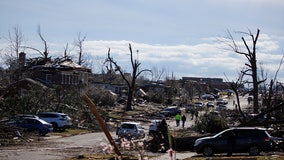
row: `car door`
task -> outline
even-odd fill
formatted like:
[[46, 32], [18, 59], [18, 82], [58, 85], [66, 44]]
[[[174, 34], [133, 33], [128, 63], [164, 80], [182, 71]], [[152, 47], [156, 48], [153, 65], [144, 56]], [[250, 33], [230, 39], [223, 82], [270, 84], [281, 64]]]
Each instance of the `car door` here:
[[17, 126], [18, 126], [25, 129], [27, 131], [33, 131], [34, 129], [33, 125], [31, 123], [30, 119], [19, 119], [17, 122]]
[[234, 151], [237, 152], [245, 152], [247, 151], [249, 147], [252, 142], [253, 133], [251, 132], [249, 131], [251, 130], [245, 130], [239, 129], [235, 131], [236, 135], [236, 145], [234, 147]]
[[12, 123], [18, 127], [24, 128], [26, 130], [27, 129], [26, 120], [24, 119], [19, 119], [14, 122]]
[[223, 133], [219, 135], [218, 135], [212, 143], [213, 143], [215, 152], [218, 153], [223, 153], [227, 152], [228, 148], [228, 142], [229, 132], [231, 131], [228, 131]]
[[27, 129], [29, 130], [27, 131], [33, 131], [38, 130], [38, 126], [37, 121], [36, 121], [33, 119], [26, 119], [25, 123], [26, 122], [26, 124], [25, 124]]

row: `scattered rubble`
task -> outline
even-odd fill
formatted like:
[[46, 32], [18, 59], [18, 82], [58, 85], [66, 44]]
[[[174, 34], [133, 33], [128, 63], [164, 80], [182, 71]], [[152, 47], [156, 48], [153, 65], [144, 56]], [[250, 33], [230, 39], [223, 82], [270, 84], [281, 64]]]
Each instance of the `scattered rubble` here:
[[2, 123], [0, 123], [0, 146], [7, 146], [13, 144], [15, 144], [19, 142], [19, 137], [23, 137], [21, 135], [22, 129], [20, 128], [9, 125]]
[[39, 136], [34, 134], [35, 133], [30, 133], [24, 132], [24, 130], [22, 128], [10, 125], [4, 123], [0, 123], [0, 147], [3, 146], [8, 146], [19, 145], [25, 143], [34, 141], [36, 138], [39, 142], [40, 138]]

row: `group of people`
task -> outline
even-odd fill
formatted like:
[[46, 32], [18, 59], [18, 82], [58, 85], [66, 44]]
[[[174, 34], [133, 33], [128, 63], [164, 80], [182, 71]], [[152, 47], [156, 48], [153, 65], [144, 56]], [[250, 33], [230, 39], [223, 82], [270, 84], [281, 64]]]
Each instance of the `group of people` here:
[[186, 116], [184, 115], [181, 116], [178, 112], [178, 115], [177, 113], [175, 117], [176, 123], [177, 128], [180, 124], [180, 121], [182, 121], [182, 126], [184, 129], [186, 118]]

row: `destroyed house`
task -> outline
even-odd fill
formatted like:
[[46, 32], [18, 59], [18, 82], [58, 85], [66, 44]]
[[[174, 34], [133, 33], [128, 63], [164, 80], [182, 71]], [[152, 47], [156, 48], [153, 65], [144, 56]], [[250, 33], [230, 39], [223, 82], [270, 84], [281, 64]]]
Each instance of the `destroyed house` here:
[[[23, 71], [24, 77], [30, 78], [40, 82], [48, 86], [59, 85], [63, 86], [76, 85], [88, 85], [88, 78], [91, 73], [91, 70], [81, 66], [74, 62], [70, 59], [63, 58], [61, 59], [57, 59], [53, 60], [41, 58], [31, 58], [33, 59], [29, 59], [25, 60], [25, 66], [23, 66], [21, 70]], [[24, 60], [19, 60], [22, 61]]]

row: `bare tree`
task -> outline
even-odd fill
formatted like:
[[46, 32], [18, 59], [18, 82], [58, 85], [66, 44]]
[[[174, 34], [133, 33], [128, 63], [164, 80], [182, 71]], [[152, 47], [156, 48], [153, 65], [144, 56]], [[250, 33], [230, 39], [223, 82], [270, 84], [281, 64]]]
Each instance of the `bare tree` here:
[[98, 69], [96, 69], [97, 73], [105, 74], [109, 69], [105, 70], [104, 68], [106, 67], [104, 67], [105, 63], [105, 57], [96, 56], [95, 58], [94, 56], [93, 62], [94, 60], [94, 64], [96, 64], [96, 68]]
[[[250, 36], [252, 43], [250, 48], [244, 37], [242, 37], [242, 41], [244, 45], [246, 52], [242, 51], [234, 40], [232, 36], [229, 31], [229, 37], [230, 43], [226, 43], [233, 49], [236, 54], [244, 55], [247, 59], [249, 63], [245, 63], [245, 67], [240, 71], [239, 77], [237, 81], [231, 84], [232, 90], [236, 93], [237, 103], [236, 109], [240, 112], [244, 119], [240, 125], [244, 125], [248, 126], [251, 125], [255, 125], [259, 123], [256, 119], [261, 118], [265, 115], [268, 115], [265, 122], [268, 124], [275, 123], [272, 121], [270, 121], [270, 113], [276, 113], [275, 111], [283, 109], [283, 100], [279, 101], [275, 104], [275, 100], [277, 100], [276, 92], [277, 84], [277, 76], [280, 69], [283, 63], [284, 55], [283, 55], [278, 68], [274, 76], [270, 81], [266, 83], [267, 78], [267, 74], [265, 74], [261, 64], [259, 65], [260, 69], [260, 74], [259, 74], [257, 65], [256, 52], [256, 46], [260, 31], [258, 29], [255, 37], [249, 30], [249, 33], [245, 33], [241, 32], [242, 33]], [[253, 109], [254, 113], [260, 113], [252, 119], [246, 119], [240, 107], [239, 100], [238, 92], [238, 88], [245, 84], [249, 83], [253, 83], [253, 91], [252, 89], [254, 104]], [[259, 100], [259, 90], [262, 96], [262, 107], [260, 111]], [[252, 77], [250, 80], [243, 80], [244, 76]]]
[[69, 52], [70, 54], [69, 46], [68, 42], [64, 48], [64, 53], [63, 58], [66, 59], [70, 58]]
[[165, 69], [164, 68], [160, 69], [156, 68], [158, 67], [153, 67], [152, 70], [152, 81], [157, 81], [161, 80], [162, 77], [165, 73]]
[[81, 65], [86, 61], [84, 61], [83, 48], [83, 42], [85, 41], [86, 37], [86, 36], [81, 37], [81, 33], [78, 33], [77, 38], [74, 43], [75, 46], [78, 47], [79, 51], [78, 49], [78, 64]]
[[[248, 67], [244, 70], [242, 70], [242, 74], [243, 74], [246, 76], [250, 76], [252, 80], [253, 81], [247, 83], [252, 83], [253, 87], [252, 94], [253, 92], [253, 111], [254, 113], [258, 113], [259, 111], [258, 96], [259, 92], [258, 88], [259, 84], [260, 84], [266, 80], [258, 80], [258, 74], [257, 76], [258, 71], [256, 55], [257, 54], [256, 49], [258, 39], [260, 31], [259, 29], [258, 29], [256, 34], [254, 35], [249, 29], [249, 32], [248, 33], [244, 32], [241, 32], [242, 34], [247, 35], [249, 36], [251, 40], [249, 41], [247, 41], [244, 37], [240, 38], [242, 39], [242, 42], [245, 48], [245, 51], [242, 50], [236, 42], [233, 37], [231, 33], [228, 30], [228, 38], [230, 41], [228, 44], [233, 50], [236, 53], [245, 56], [248, 61], [248, 63], [245, 63], [245, 66]], [[251, 45], [248, 44], [248, 42], [251, 42]]]
[[[236, 110], [238, 110], [239, 113], [243, 118], [245, 122], [246, 118], [241, 108], [240, 104], [239, 93], [239, 89], [242, 88], [243, 88], [243, 86], [248, 82], [242, 78], [244, 78], [244, 72], [241, 71], [239, 74], [239, 75], [238, 79], [234, 82], [234, 81], [231, 82], [233, 83], [228, 83], [230, 88], [233, 90], [236, 96], [237, 102], [235, 106], [234, 106]], [[225, 74], [225, 76], [226, 78], [228, 82], [229, 82], [229, 80]]]
[[47, 60], [48, 58], [48, 53], [49, 55], [48, 49], [47, 42], [44, 38], [41, 33], [41, 29], [39, 25], [38, 27], [38, 34], [41, 40], [44, 45], [44, 51], [41, 53], [44, 55], [44, 59]]
[[17, 26], [13, 28], [13, 32], [8, 31], [8, 38], [6, 38], [9, 44], [8, 49], [4, 56], [5, 56], [5, 64], [8, 66], [10, 66], [9, 75], [10, 73], [10, 80], [14, 80], [19, 81], [21, 74], [20, 75], [21, 67], [19, 57], [20, 53], [24, 51], [22, 47], [22, 42], [23, 44], [24, 37], [19, 26]]
[[[261, 91], [261, 95], [264, 102], [263, 103], [266, 107], [268, 109], [273, 107], [272, 100], [274, 96], [274, 99], [276, 95], [275, 93], [277, 86], [277, 78], [279, 70], [280, 70], [283, 63], [284, 57], [284, 55], [283, 55], [280, 62], [278, 67], [273, 78], [271, 78], [269, 83], [263, 83], [260, 87]], [[261, 76], [263, 79], [267, 79], [267, 74], [264, 73], [264, 70], [261, 64], [260, 68], [261, 70]]]
[[25, 48], [31, 49], [35, 51], [36, 51], [42, 55], [45, 61], [49, 60], [48, 59], [48, 56], [49, 54], [47, 42], [44, 38], [41, 32], [41, 29], [39, 25], [38, 28], [37, 32], [41, 40], [44, 45], [44, 49], [45, 50], [41, 51], [35, 48], [31, 47], [25, 46]]
[[[122, 77], [123, 79], [126, 83], [128, 87], [128, 95], [127, 102], [126, 111], [128, 111], [132, 110], [132, 106], [133, 95], [136, 89], [136, 80], [142, 72], [147, 72], [145, 71], [151, 72], [151, 70], [146, 69], [139, 71], [139, 68], [141, 64], [138, 60], [133, 57], [133, 53], [132, 49], [131, 44], [129, 44], [130, 58], [131, 63], [132, 67], [132, 72], [131, 79], [128, 79], [124, 73], [122, 69], [117, 63], [118, 62], [114, 61], [110, 54], [110, 47], [108, 51], [108, 56], [105, 62], [109, 62], [115, 65], [115, 71], [118, 71]], [[138, 51], [137, 49], [137, 53], [138, 55]]]
[[[15, 54], [16, 54], [16, 58], [18, 61], [19, 57], [20, 49], [22, 46], [23, 39], [23, 35], [19, 26], [15, 26], [17, 27], [14, 27], [14, 32], [12, 33], [9, 31], [8, 35], [9, 33], [8, 42], [9, 40], [11, 51], [12, 49]], [[13, 54], [12, 52], [11, 54]]]

